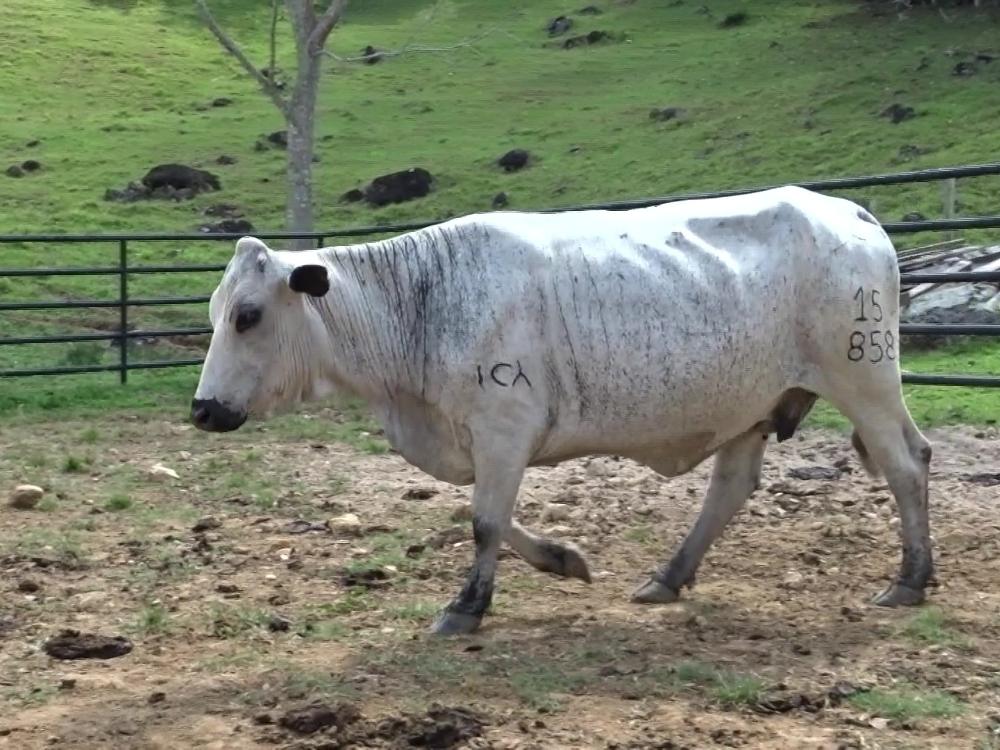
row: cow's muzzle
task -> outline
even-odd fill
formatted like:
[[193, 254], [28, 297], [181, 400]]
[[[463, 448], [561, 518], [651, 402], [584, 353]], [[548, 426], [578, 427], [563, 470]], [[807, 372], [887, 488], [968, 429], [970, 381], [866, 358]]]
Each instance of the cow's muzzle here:
[[226, 432], [233, 431], [239, 428], [245, 423], [248, 415], [244, 412], [237, 412], [224, 405], [217, 400], [213, 399], [193, 399], [191, 409], [191, 420], [199, 430], [213, 432]]

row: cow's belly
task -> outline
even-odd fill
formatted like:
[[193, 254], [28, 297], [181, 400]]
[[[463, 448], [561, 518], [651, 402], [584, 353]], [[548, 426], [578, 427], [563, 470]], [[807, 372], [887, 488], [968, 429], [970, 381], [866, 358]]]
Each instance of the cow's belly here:
[[458, 427], [437, 408], [409, 399], [401, 398], [392, 403], [373, 403], [372, 408], [383, 423], [388, 442], [407, 462], [438, 480], [461, 486], [472, 484], [474, 480], [474, 466], [471, 454], [471, 440], [466, 429]]
[[[801, 361], [794, 349], [773, 346], [769, 340], [760, 346], [732, 345], [695, 357], [684, 357], [683, 352], [657, 366], [647, 362], [630, 363], [628, 352], [622, 351], [605, 377], [595, 377], [584, 381], [585, 399], [572, 392], [559, 404], [559, 418], [545, 441], [539, 458], [553, 460], [565, 455], [612, 453], [632, 457], [645, 462], [661, 456], [663, 473], [682, 473], [721, 445], [766, 418], [786, 389], [800, 385]], [[670, 456], [677, 457], [672, 470]]]

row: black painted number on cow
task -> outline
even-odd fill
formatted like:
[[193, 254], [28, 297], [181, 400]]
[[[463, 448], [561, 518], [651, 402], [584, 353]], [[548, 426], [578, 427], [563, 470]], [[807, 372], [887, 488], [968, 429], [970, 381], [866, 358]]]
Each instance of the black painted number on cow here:
[[513, 387], [522, 382], [530, 388], [532, 387], [530, 380], [524, 372], [520, 362], [516, 360], [514, 364], [499, 362], [487, 367], [477, 364], [477, 381], [480, 387], [485, 388], [487, 382], [497, 386], [506, 388]]
[[[847, 358], [854, 363], [866, 360], [875, 365], [884, 359], [896, 360], [895, 340], [893, 333], [876, 327], [865, 331], [856, 329], [851, 331], [848, 344]], [[857, 289], [853, 299], [858, 303], [857, 316], [853, 319], [857, 323], [880, 323], [884, 319], [883, 310], [879, 302], [881, 291], [876, 289], [867, 290], [862, 286]]]

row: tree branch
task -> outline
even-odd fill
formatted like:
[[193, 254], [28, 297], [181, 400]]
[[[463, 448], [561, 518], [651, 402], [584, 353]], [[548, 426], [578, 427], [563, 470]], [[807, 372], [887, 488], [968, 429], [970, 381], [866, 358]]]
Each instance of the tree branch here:
[[329, 35], [333, 28], [343, 15], [347, 7], [349, 0], [330, 0], [330, 4], [316, 23], [310, 36], [309, 43], [312, 50], [319, 50], [323, 48]]
[[[196, 0], [201, 15], [209, 29], [223, 47], [238, 60], [247, 72], [257, 81], [264, 93], [268, 95], [283, 114], [287, 114], [288, 105], [274, 81], [265, 76], [249, 59], [235, 41], [222, 30], [210, 12], [204, 0]], [[274, 75], [273, 68], [270, 75]]]
[[279, 11], [279, 0], [272, 0], [272, 13], [270, 33], [270, 61], [268, 70], [269, 76], [273, 84], [276, 74], [276, 48], [277, 26]]
[[[498, 33], [510, 36], [507, 32], [497, 29], [492, 29], [449, 46], [437, 47], [431, 47], [408, 44], [397, 50], [378, 51], [376, 55], [383, 58], [402, 56], [413, 53], [432, 52], [445, 52], [468, 48], [480, 55], [483, 55], [474, 45], [491, 34]], [[353, 63], [369, 61], [371, 56], [362, 56], [344, 57], [324, 49], [322, 53], [341, 63]]]

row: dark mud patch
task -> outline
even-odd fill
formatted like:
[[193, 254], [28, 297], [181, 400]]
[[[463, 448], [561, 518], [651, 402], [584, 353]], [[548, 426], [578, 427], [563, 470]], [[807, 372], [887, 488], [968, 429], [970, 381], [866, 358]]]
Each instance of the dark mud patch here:
[[423, 714], [406, 714], [378, 719], [365, 719], [358, 707], [348, 703], [329, 705], [313, 703], [305, 707], [291, 710], [279, 717], [276, 729], [269, 733], [268, 741], [281, 742], [292, 736], [298, 737], [309, 736], [308, 740], [292, 745], [303, 750], [329, 750], [358, 747], [391, 749], [414, 748], [426, 748], [430, 750], [448, 750], [459, 747], [468, 741], [482, 736], [487, 723], [485, 717], [469, 709], [458, 707], [432, 706]]
[[53, 658], [64, 660], [93, 659], [110, 659], [123, 656], [131, 652], [133, 648], [133, 643], [123, 636], [115, 636], [111, 637], [94, 634], [89, 634], [67, 629], [63, 631], [57, 636], [50, 639], [44, 644], [43, 649], [46, 654]]

